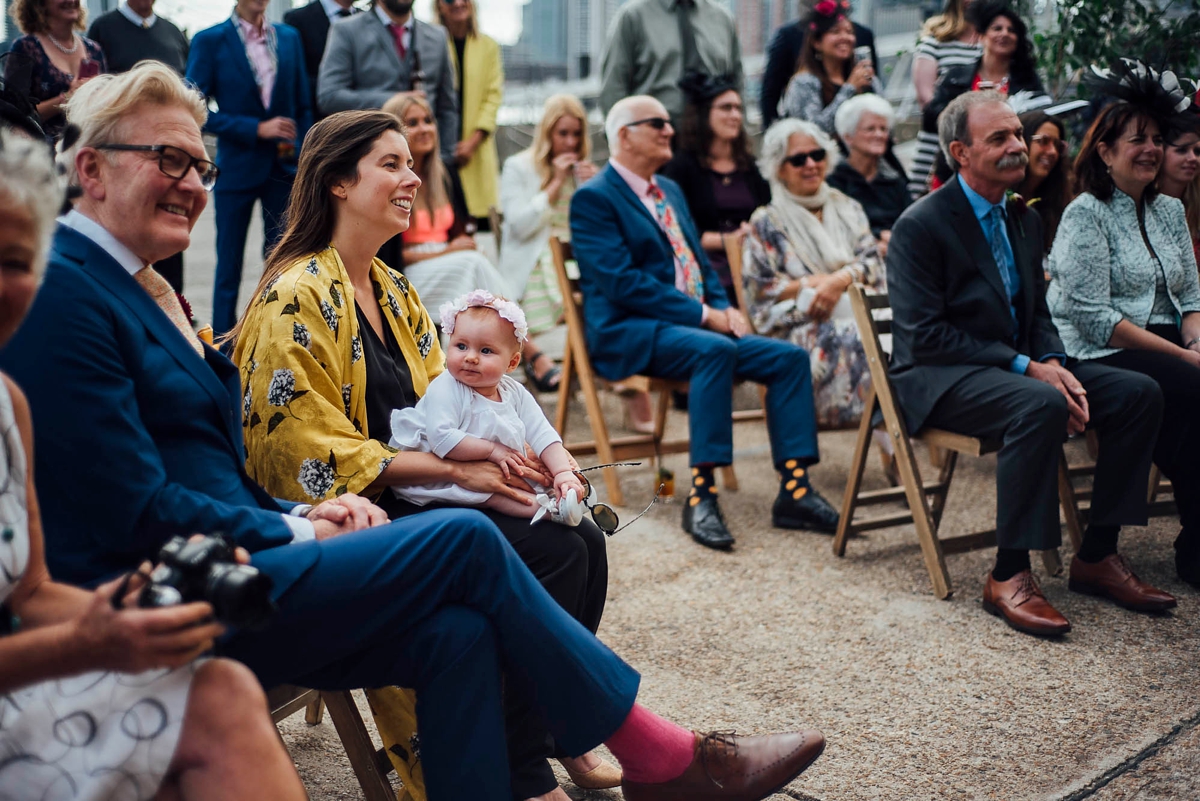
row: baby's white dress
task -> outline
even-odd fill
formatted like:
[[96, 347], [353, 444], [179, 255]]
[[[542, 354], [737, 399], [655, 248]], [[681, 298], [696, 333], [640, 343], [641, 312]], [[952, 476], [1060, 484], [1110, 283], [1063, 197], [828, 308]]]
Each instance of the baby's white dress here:
[[[154, 796], [170, 765], [179, 737], [195, 662], [178, 669], [131, 674], [98, 671], [52, 680], [0, 694], [0, 801], [45, 801], [52, 799], [79, 801], [142, 801]], [[29, 548], [25, 453], [15, 424], [10, 394], [0, 381], [0, 601], [6, 601], [28, 567]]]
[[[498, 385], [501, 401], [492, 401], [456, 380], [447, 370], [430, 383], [425, 394], [414, 407], [392, 411], [392, 446], [405, 451], [429, 452], [443, 458], [468, 435], [503, 445], [523, 453], [526, 442], [539, 456], [549, 445], [562, 441], [533, 396], [511, 376], [505, 375]], [[476, 506], [487, 501], [491, 493], [474, 492], [449, 482], [392, 488], [397, 496], [417, 505], [439, 503]]]

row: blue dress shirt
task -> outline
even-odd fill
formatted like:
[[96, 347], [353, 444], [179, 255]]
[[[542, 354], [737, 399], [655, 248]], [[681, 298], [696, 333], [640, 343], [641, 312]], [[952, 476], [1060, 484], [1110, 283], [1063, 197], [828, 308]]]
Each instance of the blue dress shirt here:
[[[1021, 289], [1021, 278], [1015, 264], [1015, 257], [1005, 224], [999, 224], [999, 233], [1003, 256], [1003, 264], [997, 264], [1010, 302], [1010, 311], [1013, 315], [1015, 332], [1017, 323], [1015, 300]], [[980, 225], [986, 240], [991, 243], [994, 231], [993, 208], [999, 208], [1000, 216], [994, 219], [1004, 220], [1008, 217], [1005, 201], [993, 204], [978, 193], [964, 180], [960, 178], [959, 183], [965, 194]], [[1026, 354], [1017, 354], [1010, 363], [1010, 371], [1020, 374], [1025, 374], [1031, 359]], [[1040, 362], [1051, 358], [1066, 359], [1064, 354], [1048, 354], [1041, 357]]]

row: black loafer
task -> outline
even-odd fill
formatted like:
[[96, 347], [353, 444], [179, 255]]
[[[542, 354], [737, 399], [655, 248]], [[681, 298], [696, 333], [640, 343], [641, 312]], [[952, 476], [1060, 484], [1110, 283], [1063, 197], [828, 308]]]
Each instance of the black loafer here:
[[707, 547], [727, 551], [736, 542], [727, 528], [715, 495], [702, 498], [697, 504], [692, 505], [688, 497], [683, 509], [682, 528], [690, 534], [696, 542]]
[[801, 529], [830, 534], [836, 533], [839, 520], [839, 512], [814, 489], [810, 486], [808, 491], [799, 499], [794, 499], [790, 493], [781, 492], [775, 500], [772, 512], [772, 520], [775, 527], [789, 529]]

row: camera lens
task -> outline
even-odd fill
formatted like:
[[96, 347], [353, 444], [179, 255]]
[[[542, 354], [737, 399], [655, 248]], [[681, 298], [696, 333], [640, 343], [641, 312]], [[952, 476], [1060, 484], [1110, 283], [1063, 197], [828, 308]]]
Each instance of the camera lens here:
[[216, 619], [223, 623], [240, 628], [255, 629], [262, 628], [269, 620], [276, 608], [270, 596], [273, 583], [270, 577], [251, 566], [225, 563], [216, 563], [210, 569], [204, 595], [213, 607]]

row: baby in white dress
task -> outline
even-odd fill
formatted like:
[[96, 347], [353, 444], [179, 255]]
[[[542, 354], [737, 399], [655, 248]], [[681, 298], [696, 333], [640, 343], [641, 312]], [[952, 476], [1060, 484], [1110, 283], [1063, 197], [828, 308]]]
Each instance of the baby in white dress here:
[[439, 309], [443, 331], [449, 338], [446, 370], [433, 380], [415, 407], [392, 411], [392, 446], [402, 450], [427, 452], [456, 461], [490, 461], [497, 464], [507, 477], [524, 465], [525, 445], [529, 445], [555, 478], [552, 493], [539, 485], [529, 484], [529, 505], [503, 495], [476, 492], [448, 482], [392, 488], [399, 497], [418, 505], [437, 503], [484, 507], [515, 517], [531, 517], [533, 523], [547, 515], [555, 522], [578, 525], [584, 512], [582, 483], [574, 471], [574, 462], [532, 395], [508, 374], [519, 365], [522, 345], [529, 338], [525, 316], [517, 304], [476, 289]]

